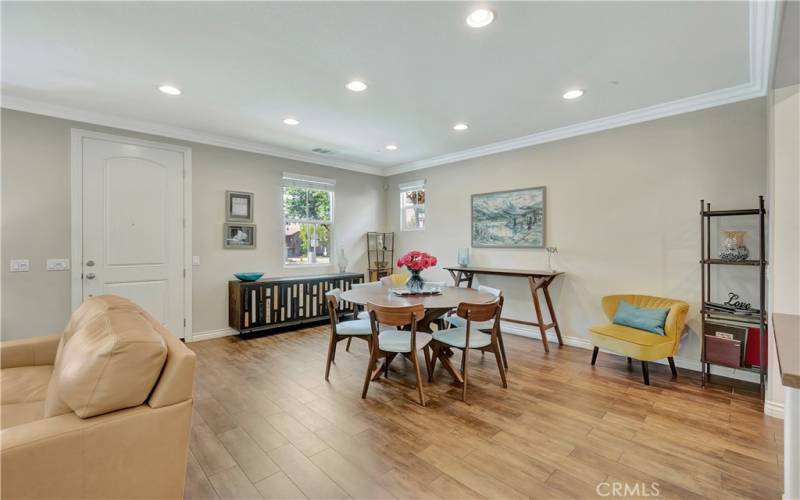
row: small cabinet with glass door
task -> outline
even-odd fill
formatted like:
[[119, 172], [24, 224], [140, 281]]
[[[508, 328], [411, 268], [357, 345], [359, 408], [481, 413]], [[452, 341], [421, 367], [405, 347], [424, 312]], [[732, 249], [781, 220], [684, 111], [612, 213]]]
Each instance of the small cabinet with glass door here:
[[367, 232], [368, 261], [369, 281], [377, 281], [382, 277], [391, 275], [393, 271], [394, 261], [394, 233], [372, 232]]

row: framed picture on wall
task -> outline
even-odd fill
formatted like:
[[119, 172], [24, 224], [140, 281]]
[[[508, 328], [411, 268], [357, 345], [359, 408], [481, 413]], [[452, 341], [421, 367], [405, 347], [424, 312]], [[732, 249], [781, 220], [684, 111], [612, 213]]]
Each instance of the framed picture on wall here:
[[253, 193], [233, 191], [226, 191], [226, 221], [231, 222], [253, 222]]
[[256, 249], [256, 224], [224, 223], [224, 248], [229, 249]]
[[471, 230], [473, 247], [490, 248], [545, 248], [545, 186], [479, 194], [473, 194], [471, 200]]

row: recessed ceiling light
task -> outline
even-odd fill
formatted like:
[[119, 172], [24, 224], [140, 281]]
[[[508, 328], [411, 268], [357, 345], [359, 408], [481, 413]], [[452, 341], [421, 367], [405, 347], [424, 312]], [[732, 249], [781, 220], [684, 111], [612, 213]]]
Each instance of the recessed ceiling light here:
[[475, 10], [470, 13], [466, 20], [467, 25], [474, 28], [481, 28], [486, 26], [493, 22], [494, 18], [494, 12], [488, 9], [481, 8]]
[[468, 129], [469, 128], [468, 124], [464, 123], [458, 123], [453, 126], [453, 128], [454, 130], [459, 131], [463, 131]]
[[288, 117], [283, 120], [283, 122], [284, 124], [292, 126], [298, 125], [300, 123], [297, 119], [290, 117]]
[[570, 90], [564, 93], [562, 97], [568, 100], [575, 99], [580, 97], [584, 94], [583, 90], [577, 89], [573, 89], [575, 90]]
[[160, 91], [165, 94], [170, 95], [176, 96], [181, 94], [182, 92], [180, 89], [174, 86], [165, 84], [158, 87], [159, 91]]
[[393, 144], [388, 144], [390, 145], [386, 145], [385, 148], [387, 150], [393, 151], [398, 149], [398, 146], [397, 146]]
[[367, 85], [362, 81], [356, 80], [348, 82], [346, 86], [349, 90], [350, 90], [354, 92], [361, 92], [367, 89]]

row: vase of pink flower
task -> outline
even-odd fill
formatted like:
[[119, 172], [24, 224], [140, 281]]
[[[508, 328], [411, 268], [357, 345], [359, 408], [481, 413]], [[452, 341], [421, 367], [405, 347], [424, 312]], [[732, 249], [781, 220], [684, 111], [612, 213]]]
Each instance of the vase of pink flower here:
[[424, 280], [421, 276], [422, 270], [435, 266], [437, 263], [437, 258], [427, 253], [414, 250], [407, 253], [398, 259], [396, 263], [399, 268], [406, 267], [411, 275], [406, 283], [407, 288], [412, 292], [417, 293], [422, 292], [424, 288]]

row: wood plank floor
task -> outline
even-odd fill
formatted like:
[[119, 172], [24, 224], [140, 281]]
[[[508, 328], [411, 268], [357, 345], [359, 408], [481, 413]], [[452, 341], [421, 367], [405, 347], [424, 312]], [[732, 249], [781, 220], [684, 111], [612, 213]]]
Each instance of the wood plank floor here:
[[762, 415], [756, 386], [717, 377], [708, 389], [700, 389], [699, 374], [679, 369], [679, 379], [671, 380], [667, 366], [651, 366], [651, 386], [643, 386], [639, 366], [628, 367], [624, 358], [601, 353], [594, 369], [590, 366], [591, 351], [553, 345], [546, 355], [538, 340], [505, 335], [510, 365], [508, 389], [502, 389], [494, 357], [471, 353], [469, 403], [460, 402], [460, 390], [439, 363], [434, 384], [425, 384], [428, 408], [416, 405], [412, 366], [401, 358], [394, 361], [388, 378], [371, 384], [367, 400], [359, 398], [367, 360], [366, 342], [355, 341], [349, 354], [340, 343], [329, 384], [323, 378], [328, 328], [314, 327], [299, 331], [252, 338], [230, 337], [188, 344], [198, 357], [194, 412], [185, 498], [596, 498], [611, 491], [614, 482], [629, 486], [628, 497], [655, 496], [653, 482], [660, 498], [780, 498], [782, 489], [782, 421]]

